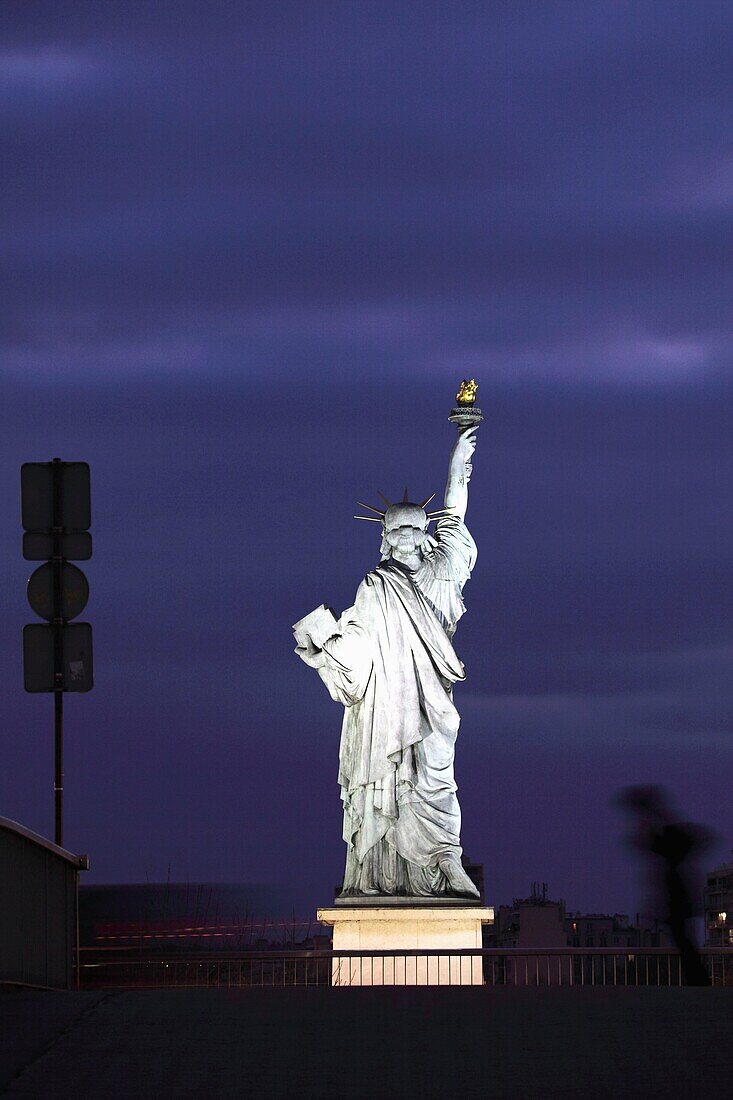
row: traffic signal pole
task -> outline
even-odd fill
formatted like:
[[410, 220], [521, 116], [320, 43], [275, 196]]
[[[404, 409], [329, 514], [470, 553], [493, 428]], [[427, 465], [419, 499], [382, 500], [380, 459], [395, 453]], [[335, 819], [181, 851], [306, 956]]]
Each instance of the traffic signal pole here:
[[43, 562], [28, 579], [27, 595], [31, 608], [45, 623], [26, 624], [23, 629], [24, 681], [25, 691], [54, 693], [54, 842], [62, 848], [64, 839], [64, 812], [63, 719], [65, 691], [86, 692], [93, 688], [92, 632], [90, 623], [75, 623], [71, 621], [84, 610], [89, 596], [87, 577], [69, 559], [85, 561], [92, 556], [90, 486], [89, 466], [82, 462], [64, 462], [55, 457], [51, 462], [23, 464], [21, 468], [21, 518], [23, 529], [23, 555], [26, 560]]
[[59, 847], [63, 847], [63, 789], [64, 783], [63, 766], [63, 628], [61, 583], [63, 562], [61, 540], [62, 530], [61, 521], [63, 513], [61, 462], [60, 458], [53, 458], [53, 525], [52, 529], [53, 549], [53, 602], [54, 698], [54, 798], [55, 842]]

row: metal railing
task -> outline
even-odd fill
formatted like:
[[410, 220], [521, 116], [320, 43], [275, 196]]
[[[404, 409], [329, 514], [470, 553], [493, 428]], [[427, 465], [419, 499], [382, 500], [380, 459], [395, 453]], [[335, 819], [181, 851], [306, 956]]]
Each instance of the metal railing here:
[[[81, 988], [243, 988], [254, 987], [411, 985], [557, 986], [679, 986], [684, 984], [679, 953], [665, 948], [621, 949], [594, 948], [524, 949], [481, 949], [465, 950], [335, 951], [293, 949], [197, 954], [142, 954], [137, 950], [87, 948], [79, 953], [79, 976]], [[733, 987], [733, 948], [702, 951], [702, 957], [713, 986]]]

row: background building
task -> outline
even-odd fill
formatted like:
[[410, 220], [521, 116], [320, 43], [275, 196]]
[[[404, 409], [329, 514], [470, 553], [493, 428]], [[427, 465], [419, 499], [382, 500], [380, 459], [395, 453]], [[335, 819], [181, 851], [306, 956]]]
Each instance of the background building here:
[[74, 983], [74, 960], [78, 936], [77, 905], [79, 871], [88, 869], [88, 857], [74, 855], [13, 821], [0, 817], [0, 982], [55, 988], [71, 988]]
[[589, 948], [660, 947], [675, 946], [666, 926], [661, 922], [642, 918], [637, 914], [635, 922], [631, 923], [628, 914], [593, 914], [567, 913], [565, 900], [550, 900], [547, 895], [547, 883], [531, 883], [531, 895], [526, 898], [515, 898], [511, 904], [497, 907], [494, 927], [488, 930], [486, 946], [513, 948], [535, 948], [545, 950], [563, 947]]
[[704, 898], [705, 946], [729, 946], [733, 944], [733, 864], [729, 863], [719, 866], [707, 873]]
[[82, 887], [80, 891], [80, 944], [82, 948], [143, 953], [191, 953], [251, 950], [261, 948], [301, 945], [324, 931], [313, 918], [303, 919], [294, 914], [286, 891], [259, 884], [165, 883], [115, 884]]

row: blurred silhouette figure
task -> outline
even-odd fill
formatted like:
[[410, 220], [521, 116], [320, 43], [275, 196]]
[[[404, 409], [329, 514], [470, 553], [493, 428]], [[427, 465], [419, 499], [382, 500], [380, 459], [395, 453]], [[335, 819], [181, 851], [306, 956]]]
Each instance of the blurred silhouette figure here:
[[661, 786], [647, 785], [623, 788], [615, 800], [629, 812], [633, 826], [630, 840], [633, 847], [654, 857], [656, 886], [665, 910], [662, 919], [667, 923], [680, 954], [682, 978], [684, 984], [698, 986], [710, 984], [710, 978], [688, 929], [688, 921], [695, 915], [696, 907], [693, 901], [693, 885], [695, 861], [712, 843], [714, 835], [702, 825], [678, 821], [669, 796]]

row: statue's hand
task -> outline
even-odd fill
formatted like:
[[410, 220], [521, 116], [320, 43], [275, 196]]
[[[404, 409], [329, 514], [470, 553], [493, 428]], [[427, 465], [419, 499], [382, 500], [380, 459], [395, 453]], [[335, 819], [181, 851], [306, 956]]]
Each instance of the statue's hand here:
[[306, 645], [296, 647], [295, 652], [303, 661], [311, 667], [317, 669], [323, 666], [325, 658], [322, 650], [315, 645], [308, 634], [306, 637]]
[[471, 459], [476, 447], [476, 433], [478, 424], [461, 431], [452, 451], [450, 465], [450, 476], [462, 484], [467, 483], [471, 476], [472, 470]]
[[452, 459], [457, 462], [465, 463], [469, 462], [476, 448], [476, 432], [479, 425], [475, 425], [462, 430], [459, 434], [453, 449], [452, 455]]

